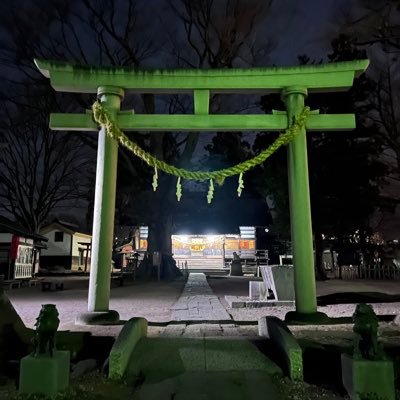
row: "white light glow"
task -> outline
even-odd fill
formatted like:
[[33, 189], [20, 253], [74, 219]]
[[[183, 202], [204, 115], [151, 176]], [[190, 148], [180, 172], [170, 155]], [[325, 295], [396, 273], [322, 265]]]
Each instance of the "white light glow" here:
[[181, 235], [179, 239], [184, 243], [189, 243], [189, 237], [185, 235]]

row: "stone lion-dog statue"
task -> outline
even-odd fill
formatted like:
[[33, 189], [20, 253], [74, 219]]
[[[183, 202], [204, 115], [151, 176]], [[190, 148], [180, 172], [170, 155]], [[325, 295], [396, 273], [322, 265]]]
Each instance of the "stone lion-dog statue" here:
[[353, 316], [354, 328], [353, 326], [354, 337], [353, 342], [354, 346], [353, 351], [353, 357], [358, 359], [375, 360], [380, 360], [384, 358], [383, 350], [378, 341], [378, 329], [379, 323], [378, 318], [374, 311], [372, 305], [361, 303], [356, 306]]
[[51, 304], [44, 304], [36, 321], [35, 326], [36, 327], [33, 340], [33, 356], [37, 357], [43, 355], [48, 355], [52, 358], [55, 347], [55, 338], [56, 334], [59, 324], [58, 312], [55, 305]]

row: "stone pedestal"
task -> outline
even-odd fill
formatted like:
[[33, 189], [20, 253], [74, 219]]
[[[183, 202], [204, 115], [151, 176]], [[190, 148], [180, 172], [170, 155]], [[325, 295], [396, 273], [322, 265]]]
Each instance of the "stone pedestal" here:
[[243, 276], [242, 265], [240, 260], [233, 260], [231, 264], [230, 272], [230, 276]]
[[393, 361], [373, 361], [361, 359], [354, 359], [349, 355], [343, 353], [341, 357], [342, 373], [342, 382], [351, 399], [356, 400], [360, 400], [366, 398], [375, 398], [385, 400], [395, 400], [394, 377]]
[[27, 394], [42, 394], [51, 397], [55, 397], [57, 393], [67, 388], [69, 383], [70, 361], [70, 355], [69, 351], [55, 351], [53, 357], [45, 355], [34, 357], [31, 354], [21, 359], [20, 369], [19, 392]]

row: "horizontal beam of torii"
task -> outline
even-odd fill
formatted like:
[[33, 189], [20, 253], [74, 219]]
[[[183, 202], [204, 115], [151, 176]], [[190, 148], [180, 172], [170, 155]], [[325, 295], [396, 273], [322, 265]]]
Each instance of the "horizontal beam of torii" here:
[[[142, 114], [137, 114], [121, 112], [115, 116], [116, 123], [122, 131], [231, 131], [284, 131], [287, 127], [287, 116], [286, 112], [281, 113], [274, 115], [208, 115], [186, 115]], [[308, 131], [343, 130], [355, 129], [355, 118], [353, 114], [328, 114], [318, 115], [312, 114], [307, 117], [306, 128]], [[98, 131], [98, 126], [93, 120], [91, 113], [85, 114], [74, 114], [52, 113], [50, 117], [50, 127], [54, 130], [87, 131]]]
[[[50, 81], [55, 90], [67, 92], [96, 93], [102, 105], [122, 130], [155, 131], [281, 131], [289, 127], [304, 109], [307, 93], [342, 91], [352, 86], [354, 78], [363, 72], [369, 64], [368, 60], [290, 67], [235, 69], [187, 69], [159, 70], [113, 67], [88, 67], [59, 62], [35, 60], [37, 67]], [[306, 130], [317, 131], [354, 129], [355, 121], [353, 114], [319, 115], [318, 110], [311, 112], [304, 127], [299, 130], [296, 136], [287, 146], [289, 191], [296, 311], [286, 317], [305, 322], [317, 321], [325, 318], [317, 310], [308, 172]], [[113, 237], [118, 147], [116, 140], [107, 136], [104, 125], [99, 132], [91, 266], [88, 302], [88, 312], [80, 320], [89, 323], [109, 322], [118, 318], [118, 313], [109, 309], [110, 272], [112, 243]], [[261, 114], [243, 115], [209, 114], [210, 95], [215, 93], [256, 93], [260, 95], [271, 93], [281, 93], [287, 111], [275, 111], [270, 115]], [[120, 111], [120, 105], [125, 92], [144, 93], [193, 93], [194, 113], [185, 115], [135, 114], [131, 111]], [[97, 129], [90, 111], [85, 114], [51, 114], [50, 125], [52, 129], [92, 131]]]

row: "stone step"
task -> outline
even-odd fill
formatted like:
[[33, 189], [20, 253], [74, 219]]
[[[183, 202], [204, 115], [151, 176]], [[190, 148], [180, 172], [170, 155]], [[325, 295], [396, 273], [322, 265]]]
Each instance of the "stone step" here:
[[181, 269], [184, 264], [186, 260], [187, 264], [187, 268], [190, 269], [223, 269], [224, 266], [222, 258], [213, 258], [209, 259], [205, 258], [188, 258], [184, 259], [176, 258], [177, 263]]
[[205, 337], [201, 338], [169, 337], [148, 337], [140, 340], [132, 352], [127, 369], [127, 378], [141, 375], [145, 377], [160, 376], [166, 378], [189, 372], [205, 372], [262, 371], [266, 374], [281, 374], [281, 369], [261, 352], [250, 340], [235, 338], [211, 338]]
[[180, 400], [259, 400], [260, 398], [274, 400], [279, 400], [281, 398], [270, 376], [261, 371], [231, 372], [188, 372], [156, 382], [146, 381], [134, 395], [133, 399], [138, 400], [146, 399], [159, 400], [173, 399]]
[[189, 263], [188, 264], [188, 269], [223, 269], [223, 265], [221, 265], [213, 263], [203, 263], [195, 262], [191, 262]]

